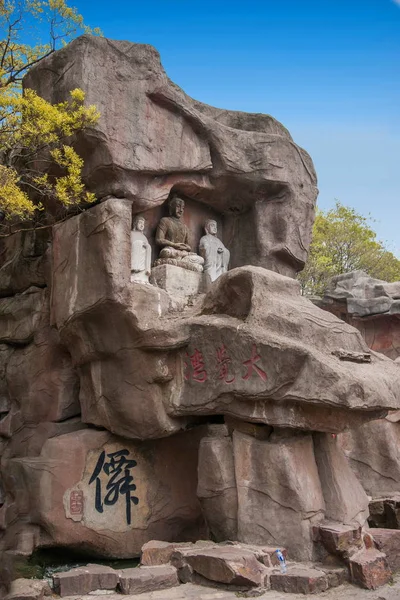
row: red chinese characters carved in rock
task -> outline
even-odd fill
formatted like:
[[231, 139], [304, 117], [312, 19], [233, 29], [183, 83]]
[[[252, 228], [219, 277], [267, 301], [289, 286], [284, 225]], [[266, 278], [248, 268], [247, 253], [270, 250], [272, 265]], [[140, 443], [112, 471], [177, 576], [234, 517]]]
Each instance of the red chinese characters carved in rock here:
[[193, 354], [186, 353], [187, 360], [185, 362], [185, 372], [184, 376], [187, 381], [191, 379], [196, 382], [200, 383], [204, 383], [208, 377], [205, 367], [204, 363], [203, 354], [196, 348]]
[[224, 344], [222, 344], [216, 351], [217, 356], [218, 378], [222, 380], [228, 384], [235, 382], [235, 376], [230, 376], [229, 370], [229, 366], [232, 361], [230, 357]]
[[83, 515], [84, 501], [83, 491], [79, 490], [72, 490], [70, 494], [70, 511], [71, 515]]
[[247, 380], [254, 374], [258, 375], [263, 381], [267, 381], [267, 375], [265, 371], [257, 363], [261, 360], [261, 356], [258, 353], [257, 349], [256, 344], [253, 344], [252, 351], [250, 359], [243, 362], [243, 365], [246, 366], [247, 371], [246, 372], [242, 379]]

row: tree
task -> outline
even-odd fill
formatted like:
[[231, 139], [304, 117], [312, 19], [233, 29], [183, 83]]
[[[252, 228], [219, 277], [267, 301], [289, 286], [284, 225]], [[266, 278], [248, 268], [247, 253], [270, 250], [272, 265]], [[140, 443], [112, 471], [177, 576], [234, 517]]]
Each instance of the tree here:
[[[30, 68], [48, 56], [79, 33], [92, 31], [83, 24], [83, 17], [63, 0], [0, 0], [0, 209], [2, 216], [9, 220], [32, 218], [49, 205], [56, 203], [66, 206], [83, 202], [91, 202], [96, 198], [86, 190], [81, 177], [83, 162], [70, 143], [71, 136], [84, 128], [94, 124], [99, 117], [96, 107], [84, 105], [84, 92], [78, 89], [72, 90], [68, 101], [53, 106], [41, 98], [32, 90], [26, 90], [22, 93], [22, 78]], [[48, 43], [40, 43], [44, 31], [48, 34]], [[27, 43], [26, 40], [36, 40], [36, 43]]]
[[304, 269], [299, 275], [303, 293], [320, 295], [324, 293], [328, 279], [333, 276], [357, 270], [363, 270], [373, 277], [387, 281], [393, 281], [400, 280], [400, 261], [376, 239], [376, 234], [370, 225], [369, 219], [357, 213], [354, 209], [344, 206], [340, 202], [336, 202], [335, 208], [325, 212], [317, 210], [309, 256]]

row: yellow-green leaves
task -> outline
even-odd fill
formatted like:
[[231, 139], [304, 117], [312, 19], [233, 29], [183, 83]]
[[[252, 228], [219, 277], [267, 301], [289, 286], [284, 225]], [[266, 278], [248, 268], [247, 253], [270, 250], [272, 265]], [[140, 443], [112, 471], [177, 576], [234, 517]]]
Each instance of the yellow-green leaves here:
[[[82, 180], [83, 161], [70, 144], [71, 136], [94, 124], [100, 118], [95, 106], [85, 106], [85, 93], [79, 89], [72, 90], [67, 101], [54, 105], [47, 102], [32, 90], [27, 89], [21, 94], [21, 80], [27, 70], [80, 33], [101, 33], [97, 30], [91, 30], [84, 24], [82, 16], [64, 0], [0, 0], [0, 208], [5, 214], [7, 219], [31, 217], [36, 210], [46, 207], [48, 203], [67, 206], [95, 200], [94, 195], [87, 192]], [[42, 43], [42, 35], [50, 43]]]
[[[71, 92], [69, 101], [51, 105], [29, 88], [23, 95], [10, 94], [7, 88], [0, 91], [0, 137], [1, 149], [0, 153], [2, 165], [0, 183], [0, 207], [5, 213], [7, 218], [28, 216], [33, 213], [36, 204], [46, 204], [46, 200], [55, 200], [66, 206], [82, 202], [92, 202], [96, 198], [87, 192], [81, 178], [83, 166], [83, 161], [67, 141], [73, 134], [95, 123], [99, 117], [96, 106], [84, 106], [85, 93], [77, 88]], [[59, 166], [57, 178], [42, 174], [53, 166]]]
[[34, 205], [29, 198], [26, 193], [21, 190], [20, 185], [20, 179], [16, 171], [11, 167], [8, 168], [0, 165], [0, 207], [6, 211], [6, 215], [11, 215], [19, 217], [22, 219], [31, 217], [35, 209], [40, 207]]

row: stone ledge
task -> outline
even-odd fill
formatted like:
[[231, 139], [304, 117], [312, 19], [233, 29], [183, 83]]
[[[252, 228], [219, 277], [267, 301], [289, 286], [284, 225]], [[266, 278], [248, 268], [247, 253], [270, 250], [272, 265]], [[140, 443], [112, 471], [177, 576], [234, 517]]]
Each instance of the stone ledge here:
[[207, 280], [205, 274], [185, 269], [181, 267], [168, 264], [152, 267], [150, 278], [150, 283], [155, 286], [165, 290], [169, 295], [181, 298], [197, 295], [206, 291], [206, 284]]

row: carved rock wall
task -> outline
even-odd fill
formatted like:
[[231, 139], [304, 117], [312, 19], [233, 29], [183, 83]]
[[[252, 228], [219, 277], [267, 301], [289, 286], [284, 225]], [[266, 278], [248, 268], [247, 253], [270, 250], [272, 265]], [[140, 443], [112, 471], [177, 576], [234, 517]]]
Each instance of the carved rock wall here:
[[[31, 232], [3, 241], [5, 258], [0, 268], [0, 418], [0, 551], [29, 555], [36, 546], [78, 549], [92, 555], [124, 557], [138, 554], [141, 544], [152, 538], [179, 542], [208, 536], [207, 526], [216, 538], [238, 537], [241, 541], [287, 545], [293, 558], [313, 558], [312, 525], [326, 517], [361, 523], [366, 518], [365, 497], [329, 436], [400, 408], [400, 371], [393, 361], [372, 351], [368, 364], [356, 361], [369, 350], [358, 331], [301, 297], [294, 275], [306, 259], [317, 189], [311, 158], [293, 142], [287, 130], [271, 117], [215, 109], [190, 99], [167, 78], [152, 47], [83, 36], [30, 71], [25, 83], [53, 102], [65, 99], [70, 89], [81, 86], [103, 115], [97, 126], [75, 141], [85, 161], [86, 182], [99, 198], [97, 205], [53, 227], [50, 239]], [[216, 218], [232, 257], [232, 269], [190, 302], [180, 303], [162, 288], [130, 282], [130, 238], [132, 215], [143, 211], [148, 217], [150, 241], [171, 189], [188, 197], [186, 217], [196, 240], [206, 215]], [[227, 421], [229, 434], [208, 436], [210, 426]]]
[[151, 226], [148, 238], [153, 242], [155, 228], [160, 217], [160, 208], [172, 190], [178, 191], [189, 199], [200, 202], [205, 210], [190, 211], [187, 216], [196, 246], [206, 217], [212, 216], [218, 220], [224, 243], [231, 251], [231, 266], [258, 265], [292, 276], [303, 266], [309, 245], [317, 192], [315, 171], [309, 155], [294, 143], [288, 131], [272, 117], [218, 109], [195, 101], [169, 80], [154, 47], [84, 35], [31, 69], [23, 83], [51, 102], [66, 100], [70, 90], [80, 86], [86, 93], [87, 103], [96, 103], [101, 115], [99, 122], [77, 140], [77, 149], [85, 160], [85, 173], [88, 186], [100, 200], [112, 196], [134, 200], [134, 212], [145, 212]]

